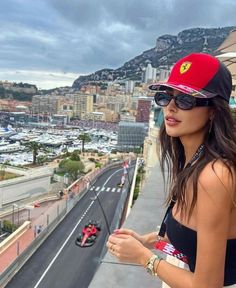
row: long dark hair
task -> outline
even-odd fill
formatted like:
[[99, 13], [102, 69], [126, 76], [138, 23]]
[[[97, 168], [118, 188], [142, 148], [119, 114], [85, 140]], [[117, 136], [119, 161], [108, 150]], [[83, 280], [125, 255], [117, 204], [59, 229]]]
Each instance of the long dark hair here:
[[[231, 170], [236, 168], [236, 125], [228, 104], [225, 100], [220, 97], [215, 97], [211, 99], [214, 111], [214, 117], [212, 121], [212, 126], [207, 134], [206, 134], [204, 142], [204, 149], [200, 156], [191, 166], [184, 168], [185, 160], [184, 148], [179, 138], [177, 137], [171, 137], [167, 135], [165, 127], [163, 122], [160, 131], [160, 143], [161, 147], [160, 160], [161, 168], [165, 182], [169, 190], [169, 194], [166, 203], [170, 204], [171, 200], [177, 201], [177, 210], [181, 210], [181, 214], [183, 217], [183, 211], [187, 212], [188, 220], [192, 213], [197, 200], [197, 185], [199, 176], [201, 172], [208, 163], [212, 162], [213, 170], [214, 168], [214, 163], [220, 159], [226, 165], [229, 170], [231, 177], [233, 177]], [[187, 187], [187, 182], [191, 178], [193, 190], [193, 195], [189, 210], [187, 211], [187, 206], [185, 194]], [[167, 179], [165, 176], [165, 170], [167, 170]]]

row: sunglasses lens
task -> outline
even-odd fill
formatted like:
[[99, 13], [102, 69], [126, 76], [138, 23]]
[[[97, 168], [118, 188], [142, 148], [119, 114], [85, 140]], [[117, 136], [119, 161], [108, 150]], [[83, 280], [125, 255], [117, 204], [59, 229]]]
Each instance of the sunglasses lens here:
[[187, 110], [191, 109], [196, 106], [196, 99], [192, 96], [185, 94], [180, 94], [176, 96], [175, 101], [177, 107], [183, 110]]
[[171, 99], [171, 96], [164, 92], [157, 92], [154, 97], [156, 104], [160, 106], [164, 107], [168, 105]]
[[164, 91], [162, 92], [161, 93], [160, 91], [155, 94], [154, 99], [157, 105], [164, 107], [168, 105], [170, 103], [171, 99], [174, 99], [176, 106], [180, 109], [185, 110], [189, 110], [197, 106], [196, 99], [194, 97], [187, 94], [179, 94], [175, 96], [173, 96]]

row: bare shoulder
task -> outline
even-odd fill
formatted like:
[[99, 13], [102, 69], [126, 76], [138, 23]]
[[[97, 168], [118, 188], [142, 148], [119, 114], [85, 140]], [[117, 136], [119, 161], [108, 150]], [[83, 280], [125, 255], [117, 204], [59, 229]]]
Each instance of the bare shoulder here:
[[205, 199], [209, 197], [215, 201], [222, 204], [222, 201], [230, 201], [232, 204], [232, 201], [235, 197], [235, 172], [232, 166], [229, 166], [219, 160], [217, 161], [208, 163], [201, 173], [199, 177], [198, 188], [198, 192], [200, 197]]
[[[217, 161], [208, 164], [201, 172], [198, 180], [197, 199], [195, 212], [197, 231], [197, 260], [195, 273], [201, 276], [201, 275], [206, 274], [206, 279], [211, 275], [211, 277], [218, 278], [218, 281], [222, 281], [223, 270], [224, 266], [222, 264], [225, 260], [226, 247], [225, 243], [228, 238], [232, 223], [231, 219], [233, 203], [232, 199], [233, 187], [233, 182], [235, 182], [235, 178], [233, 168], [229, 167], [221, 161]], [[219, 271], [214, 273], [211, 271]]]

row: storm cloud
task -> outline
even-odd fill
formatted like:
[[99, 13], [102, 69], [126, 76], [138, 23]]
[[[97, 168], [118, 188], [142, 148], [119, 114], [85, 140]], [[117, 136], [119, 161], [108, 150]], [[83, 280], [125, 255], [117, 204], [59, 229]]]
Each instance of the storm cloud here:
[[24, 71], [37, 71], [55, 73], [70, 74], [72, 78], [77, 75], [91, 73], [104, 68], [118, 68], [127, 61], [147, 50], [153, 48], [158, 37], [164, 34], [170, 34], [175, 35], [185, 29], [197, 27], [211, 28], [215, 27], [234, 26], [235, 24], [236, 1], [204, 0], [197, 1], [185, 0], [151, 0], [147, 1], [143, 0], [72, 0], [68, 1], [62, 0], [2, 0], [0, 12], [0, 80], [12, 80], [4, 78], [8, 71], [19, 76]]

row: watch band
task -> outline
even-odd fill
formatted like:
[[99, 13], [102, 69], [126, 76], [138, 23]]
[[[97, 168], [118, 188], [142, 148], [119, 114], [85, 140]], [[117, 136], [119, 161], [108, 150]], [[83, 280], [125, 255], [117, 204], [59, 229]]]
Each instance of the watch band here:
[[156, 261], [159, 261], [158, 265], [159, 267], [159, 264], [162, 259], [160, 256], [153, 254], [149, 259], [147, 262], [146, 266], [146, 270], [149, 274], [153, 276], [157, 276], [157, 273], [155, 269], [154, 265]]

